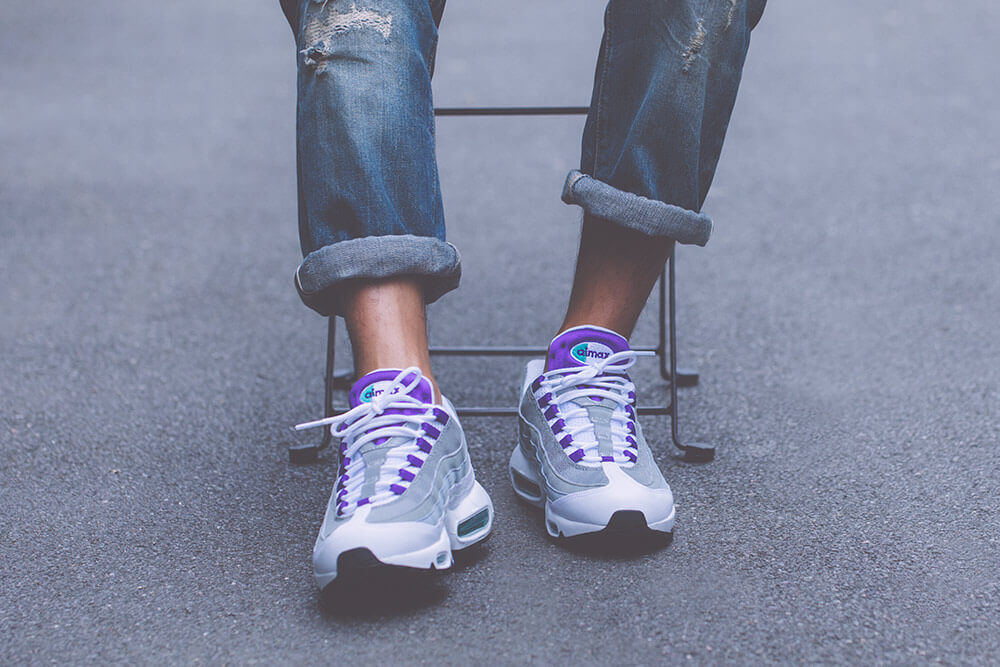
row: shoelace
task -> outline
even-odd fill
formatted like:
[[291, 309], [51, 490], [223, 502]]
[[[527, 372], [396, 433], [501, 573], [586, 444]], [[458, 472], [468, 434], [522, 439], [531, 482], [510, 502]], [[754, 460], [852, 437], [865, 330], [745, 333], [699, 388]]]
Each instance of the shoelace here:
[[[623, 350], [591, 365], [549, 371], [536, 379], [532, 385], [533, 393], [544, 416], [563, 449], [572, 461], [593, 464], [608, 462], [630, 465], [637, 461], [637, 449], [634, 402], [636, 398], [634, 385], [625, 373], [640, 356], [653, 356], [654, 352]], [[615, 405], [610, 422], [612, 441], [612, 455], [601, 455], [595, 428], [587, 409], [574, 401], [584, 397], [595, 399], [610, 399]]]
[[[449, 414], [437, 406], [430, 406], [409, 395], [423, 377], [417, 367], [411, 367], [400, 372], [382, 393], [342, 414], [294, 426], [296, 431], [330, 425], [333, 436], [341, 438], [341, 467], [336, 489], [337, 513], [340, 517], [350, 516], [359, 506], [383, 504], [404, 493], [424, 463], [443, 427], [449, 420]], [[372, 495], [361, 498], [361, 492], [365, 479], [365, 461], [358, 453], [363, 446], [373, 442], [380, 444], [393, 437], [403, 437], [406, 441], [388, 450]], [[403, 382], [408, 375], [413, 376], [410, 382]], [[389, 409], [401, 411], [384, 414]]]

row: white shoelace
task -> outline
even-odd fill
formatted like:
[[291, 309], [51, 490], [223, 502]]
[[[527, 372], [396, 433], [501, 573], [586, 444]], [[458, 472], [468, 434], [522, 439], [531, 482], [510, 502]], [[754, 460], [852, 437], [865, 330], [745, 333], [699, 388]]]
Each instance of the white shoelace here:
[[[569, 458], [577, 463], [596, 464], [612, 461], [624, 465], [632, 465], [637, 459], [634, 403], [635, 399], [635, 386], [625, 374], [640, 356], [654, 356], [654, 352], [623, 350], [591, 365], [547, 371], [533, 385], [534, 395], [546, 419]], [[595, 428], [587, 410], [575, 402], [579, 398], [608, 399], [615, 404], [610, 421], [613, 453], [609, 456], [601, 456]]]
[[[333, 437], [341, 438], [341, 470], [336, 489], [338, 516], [347, 517], [360, 506], [384, 504], [402, 494], [409, 486], [431, 450], [432, 442], [440, 433], [440, 429], [429, 423], [436, 420], [442, 429], [449, 419], [446, 412], [439, 407], [426, 404], [409, 395], [422, 379], [419, 368], [411, 367], [400, 372], [381, 393], [342, 414], [311, 422], [295, 425], [295, 431], [330, 425]], [[403, 437], [405, 441], [388, 449], [372, 495], [361, 498], [361, 492], [365, 479], [365, 462], [357, 453], [368, 443], [380, 442], [393, 437]], [[385, 414], [387, 410], [406, 410]], [[407, 376], [413, 376], [409, 382], [404, 381]]]

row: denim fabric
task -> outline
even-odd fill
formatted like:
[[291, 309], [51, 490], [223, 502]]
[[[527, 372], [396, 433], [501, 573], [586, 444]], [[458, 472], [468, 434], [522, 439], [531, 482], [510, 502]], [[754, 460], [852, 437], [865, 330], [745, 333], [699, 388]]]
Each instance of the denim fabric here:
[[339, 299], [339, 290], [331, 288], [353, 279], [373, 279], [397, 275], [412, 275], [423, 276], [425, 298], [431, 302], [458, 286], [461, 272], [459, 255], [453, 245], [432, 238], [409, 235], [386, 235], [350, 239], [322, 247], [308, 254], [295, 274], [295, 283], [301, 298], [305, 304], [323, 314], [340, 313], [343, 309]]
[[659, 235], [666, 236], [685, 244], [706, 245], [712, 229], [712, 221], [708, 216], [684, 208], [645, 197], [612, 186], [577, 170], [571, 170], [565, 182], [562, 198], [566, 203], [581, 205], [588, 214], [624, 225], [650, 236]]
[[[428, 303], [457, 286], [461, 271], [458, 252], [447, 243], [435, 152], [433, 107], [430, 82], [444, 0], [280, 0], [296, 38], [298, 63], [297, 151], [300, 238], [304, 258], [294, 281], [304, 302], [322, 314], [339, 314], [341, 289], [352, 280], [406, 275], [421, 276]], [[613, 0], [608, 3], [590, 110], [584, 132], [580, 170], [570, 173], [562, 196], [565, 202], [580, 205], [586, 213], [652, 235], [668, 236], [680, 242], [705, 245], [711, 230], [711, 220], [699, 212], [713, 177], [737, 91], [751, 31], [763, 12], [765, 0]]]
[[364, 2], [341, 0], [282, 0], [282, 7], [296, 36], [298, 65], [297, 148], [300, 241], [304, 259], [294, 280], [304, 302], [322, 314], [340, 314], [340, 287], [352, 279], [378, 278], [407, 274], [423, 277], [426, 299], [431, 302], [458, 285], [461, 264], [455, 247], [445, 242], [445, 230], [435, 151], [434, 120], [430, 81], [443, 0], [371, 0]]
[[583, 207], [586, 213], [653, 235], [669, 236], [680, 242], [705, 245], [712, 229], [711, 219], [699, 213], [713, 178], [739, 85], [751, 30], [761, 18], [766, 0], [611, 0], [606, 7], [604, 30], [589, 113], [583, 136], [580, 172], [571, 172], [564, 187], [563, 200]]

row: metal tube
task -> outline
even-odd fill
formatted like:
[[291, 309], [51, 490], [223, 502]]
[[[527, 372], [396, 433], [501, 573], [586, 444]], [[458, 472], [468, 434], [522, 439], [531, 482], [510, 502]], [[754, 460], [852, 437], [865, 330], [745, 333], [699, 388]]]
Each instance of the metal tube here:
[[[335, 415], [334, 409], [335, 355], [336, 333], [336, 316], [331, 314], [328, 318], [327, 345], [327, 354], [324, 381], [324, 418]], [[330, 428], [324, 428], [322, 441], [318, 449], [323, 450], [331, 444], [332, 436]]]
[[[546, 355], [548, 350], [544, 348], [525, 346], [498, 346], [494, 347], [464, 346], [435, 346], [430, 348], [430, 353], [447, 356], [519, 356]], [[648, 346], [637, 346], [629, 348], [635, 351], [657, 352], [660, 348]]]
[[[676, 371], [676, 336], [675, 313], [675, 256], [676, 244], [672, 240], [666, 269], [668, 274], [667, 279], [669, 294], [668, 305], [669, 327], [669, 340], [670, 390], [671, 404], [674, 408], [671, 412], [671, 434], [673, 443], [682, 450], [686, 451], [686, 447], [680, 442], [678, 433], [677, 384], [673, 379]], [[661, 282], [661, 310], [662, 308], [662, 300], [663, 288]]]
[[[498, 407], [470, 406], [456, 408], [458, 415], [464, 417], [483, 417], [516, 416], [518, 413], [518, 409], [513, 407]], [[672, 413], [672, 407], [668, 405], [656, 405], [652, 406], [641, 406], [637, 408], [638, 415], [647, 415], [652, 416], [661, 415], [668, 415]]]
[[494, 347], [478, 346], [434, 346], [430, 348], [431, 354], [459, 356], [496, 356], [545, 355], [548, 351], [544, 348], [525, 346], [498, 346]]
[[678, 373], [677, 367], [676, 322], [675, 270], [676, 254], [676, 243], [672, 243], [668, 263], [668, 285], [669, 297], [668, 302], [669, 324], [669, 351], [670, 371], [672, 380], [670, 384], [671, 404], [671, 438], [675, 446], [685, 452], [685, 459], [694, 462], [704, 462], [712, 460], [715, 454], [715, 448], [706, 444], [698, 443], [685, 444], [680, 440], [678, 421], [677, 383]]
[[[658, 323], [659, 343], [657, 351], [659, 368], [662, 379], [672, 383], [672, 377], [670, 372], [667, 367], [666, 341], [667, 335], [666, 313], [667, 264], [665, 263], [659, 279], [659, 306]], [[671, 261], [668, 255], [667, 262]]]
[[533, 116], [556, 115], [586, 115], [589, 111], [589, 107], [573, 106], [535, 106], [533, 107], [463, 107], [459, 108], [453, 107], [435, 108], [435, 116]]

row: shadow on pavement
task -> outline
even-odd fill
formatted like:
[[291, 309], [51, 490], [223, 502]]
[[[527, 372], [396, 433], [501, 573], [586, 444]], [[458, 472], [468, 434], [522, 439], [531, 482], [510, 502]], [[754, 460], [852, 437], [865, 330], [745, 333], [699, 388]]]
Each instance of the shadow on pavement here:
[[604, 559], [628, 560], [646, 556], [666, 548], [672, 543], [673, 534], [646, 530], [639, 532], [606, 530], [601, 532], [566, 538], [551, 538], [558, 546], [578, 555]]
[[[649, 529], [641, 513], [630, 511], [621, 511], [614, 515], [606, 528], [602, 531], [570, 537], [555, 537], [548, 535], [549, 542], [574, 554], [600, 559], [631, 560], [652, 554], [669, 546], [673, 540], [673, 533], [665, 533]], [[530, 511], [540, 512], [536, 508], [528, 507]]]
[[618, 534], [604, 532], [571, 537], [552, 538], [560, 547], [580, 556], [590, 556], [596, 558], [611, 558], [617, 560], [629, 560], [652, 554], [667, 548], [674, 539], [673, 533], [660, 533], [649, 531], [648, 533], [636, 535]]
[[451, 572], [460, 572], [468, 568], [473, 567], [489, 555], [488, 542], [496, 532], [495, 524], [493, 530], [488, 536], [478, 543], [463, 550], [459, 551], [453, 552], [454, 563]]
[[349, 577], [340, 577], [324, 589], [319, 595], [319, 604], [324, 617], [333, 620], [379, 619], [413, 613], [441, 603], [447, 598], [447, 591], [442, 582], [442, 572], [385, 566], [354, 573]]
[[447, 598], [448, 592], [445, 582], [449, 573], [458, 572], [474, 566], [488, 555], [488, 550], [480, 543], [468, 549], [454, 553], [454, 564], [449, 570], [437, 571], [379, 565], [360, 568], [346, 573], [325, 588], [319, 595], [319, 604], [323, 616], [331, 620], [375, 620], [418, 612], [441, 603]]

